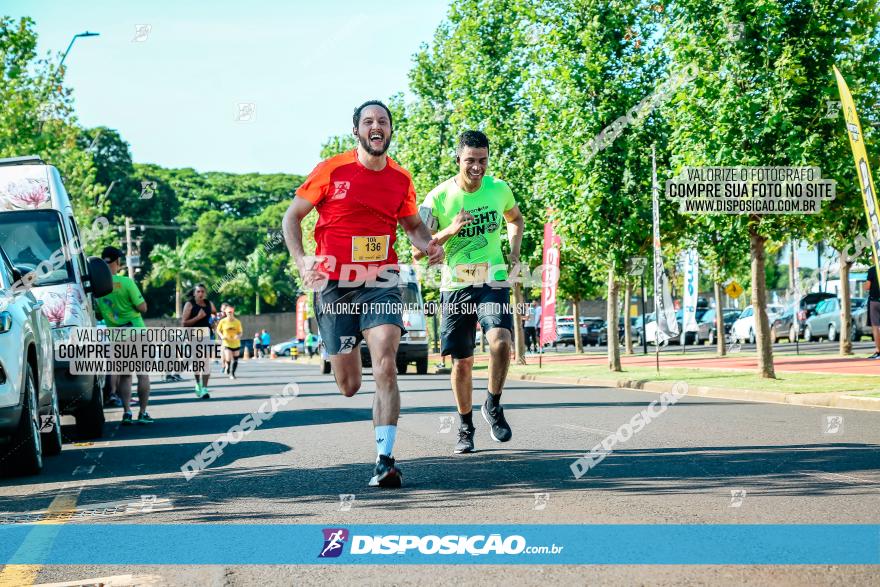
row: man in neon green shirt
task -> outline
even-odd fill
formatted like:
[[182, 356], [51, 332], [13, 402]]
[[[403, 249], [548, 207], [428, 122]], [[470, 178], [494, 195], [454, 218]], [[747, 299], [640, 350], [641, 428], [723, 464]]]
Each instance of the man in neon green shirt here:
[[[125, 258], [125, 254], [118, 248], [110, 246], [103, 250], [102, 257], [109, 267], [113, 276], [113, 291], [105, 296], [96, 300], [98, 310], [107, 326], [112, 328], [137, 327], [145, 327], [142, 315], [147, 309], [147, 305], [136, 283], [126, 275], [118, 274], [122, 266], [120, 260]], [[129, 425], [133, 423], [131, 408], [131, 375], [111, 375], [116, 385], [111, 384], [111, 388], [116, 387], [123, 404], [123, 412], [122, 425]], [[153, 419], [146, 413], [150, 392], [149, 375], [139, 373], [137, 387], [139, 402], [139, 415], [137, 422], [141, 424], [153, 423]]]
[[[490, 427], [490, 434], [495, 441], [506, 442], [513, 436], [499, 402], [509, 367], [513, 330], [508, 273], [501, 245], [501, 224], [506, 223], [510, 252], [507, 261], [513, 266], [518, 266], [524, 221], [509, 186], [503, 181], [487, 175], [489, 140], [481, 131], [465, 131], [459, 138], [456, 158], [460, 173], [430, 191], [420, 209], [422, 219], [445, 250], [449, 271], [444, 273], [441, 288], [441, 354], [453, 357], [451, 380], [461, 422], [458, 442], [454, 450], [456, 454], [473, 452], [475, 427], [472, 418], [474, 336], [478, 321], [490, 347], [489, 377], [487, 398], [480, 411]], [[416, 260], [424, 256], [420, 251], [413, 251]]]

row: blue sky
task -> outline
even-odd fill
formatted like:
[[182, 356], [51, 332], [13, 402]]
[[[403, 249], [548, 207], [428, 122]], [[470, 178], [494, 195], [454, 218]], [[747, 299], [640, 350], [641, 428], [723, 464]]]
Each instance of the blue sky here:
[[[67, 59], [67, 84], [74, 89], [77, 115], [83, 125], [116, 128], [130, 144], [135, 161], [173, 167], [191, 167], [204, 171], [307, 173], [317, 162], [321, 143], [330, 135], [350, 132], [352, 108], [368, 98], [384, 99], [407, 88], [411, 58], [422, 42], [429, 42], [446, 12], [446, 0], [387, 0], [381, 3], [329, 0], [323, 2], [154, 0], [135, 2], [36, 0], [4, 0], [0, 14], [34, 18], [41, 52], [62, 53], [74, 34], [87, 30], [100, 33], [100, 37], [77, 40]], [[149, 31], [137, 36], [136, 25], [148, 25]], [[247, 121], [248, 104], [253, 104], [255, 115]]]

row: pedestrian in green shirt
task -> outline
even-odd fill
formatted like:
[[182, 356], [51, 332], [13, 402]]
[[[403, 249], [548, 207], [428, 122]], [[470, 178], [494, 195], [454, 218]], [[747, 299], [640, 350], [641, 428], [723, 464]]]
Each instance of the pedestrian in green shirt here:
[[[142, 315], [147, 309], [147, 305], [136, 283], [128, 276], [118, 274], [123, 265], [120, 261], [124, 258], [124, 254], [120, 249], [110, 246], [103, 250], [102, 257], [109, 267], [113, 276], [113, 291], [105, 296], [97, 299], [97, 308], [108, 327], [115, 328], [145, 327]], [[111, 388], [116, 388], [123, 403], [123, 412], [122, 425], [129, 425], [133, 423], [131, 408], [131, 393], [132, 375], [112, 375]], [[153, 423], [153, 419], [147, 413], [150, 391], [150, 383], [148, 374], [137, 374], [138, 383], [137, 388], [139, 404], [139, 414], [137, 422], [141, 424]]]

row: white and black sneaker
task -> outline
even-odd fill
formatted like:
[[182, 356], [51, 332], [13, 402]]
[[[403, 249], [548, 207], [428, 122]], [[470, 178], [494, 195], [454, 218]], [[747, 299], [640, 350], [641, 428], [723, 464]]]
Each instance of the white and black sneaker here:
[[402, 484], [402, 472], [396, 466], [394, 458], [384, 455], [379, 455], [374, 470], [374, 474], [369, 483], [369, 487], [394, 488], [399, 488]]
[[463, 422], [459, 428], [458, 434], [459, 436], [458, 441], [454, 449], [454, 454], [462, 454], [474, 452], [474, 443], [475, 427], [472, 425], [469, 426]]
[[494, 407], [490, 407], [487, 399], [481, 407], [481, 412], [485, 420], [490, 426], [490, 434], [494, 441], [501, 442], [508, 442], [512, 437], [512, 431], [505, 418], [503, 412], [503, 408], [499, 405]]
[[876, 352], [874, 353], [868, 357], [866, 358], [871, 359], [876, 359], [880, 358], [880, 352]]

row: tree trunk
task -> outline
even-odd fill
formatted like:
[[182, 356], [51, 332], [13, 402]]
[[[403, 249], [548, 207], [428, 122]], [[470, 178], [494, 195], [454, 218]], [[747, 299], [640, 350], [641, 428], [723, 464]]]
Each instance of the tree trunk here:
[[840, 340], [839, 349], [840, 355], [845, 356], [852, 354], [852, 325], [849, 274], [851, 266], [851, 262], [845, 251], [841, 252], [839, 264], [840, 292], [841, 307], [840, 310]]
[[181, 303], [181, 280], [179, 274], [175, 276], [175, 318], [179, 319], [181, 315], [182, 310]]
[[571, 299], [575, 327], [574, 332], [574, 344], [576, 353], [583, 353], [583, 342], [581, 338], [579, 325], [580, 325], [579, 299], [575, 297]]
[[633, 292], [633, 284], [631, 280], [627, 278], [625, 290], [624, 317], [624, 336], [625, 352], [628, 356], [634, 354], [633, 348], [631, 326], [631, 317], [630, 308]]
[[609, 269], [608, 280], [607, 303], [607, 322], [609, 326], [607, 330], [608, 346], [608, 360], [609, 370], [617, 372], [622, 371], [620, 356], [619, 341], [617, 325], [618, 319], [618, 284], [616, 280], [614, 263]]
[[[515, 358], [516, 364], [523, 365], [527, 364], [525, 357], [526, 349], [525, 344], [523, 323], [518, 313], [518, 309], [523, 307], [523, 296], [521, 283], [515, 283], [513, 288], [514, 306], [517, 310], [514, 317], [514, 338]], [[485, 340], [485, 332], [483, 334], [483, 340]]]
[[261, 297], [259, 291], [255, 292], [255, 315], [260, 315], [261, 311]]
[[749, 225], [749, 233], [751, 256], [752, 303], [754, 311], [755, 323], [755, 336], [757, 345], [758, 367], [758, 373], [765, 378], [775, 378], [775, 373], [773, 361], [773, 352], [767, 312], [767, 298], [765, 272], [765, 251], [764, 247], [766, 238], [759, 234], [757, 221], [753, 220]]
[[720, 358], [726, 355], [726, 336], [724, 322], [722, 288], [720, 281], [714, 281], [714, 292], [716, 304], [716, 334], [717, 354]]

